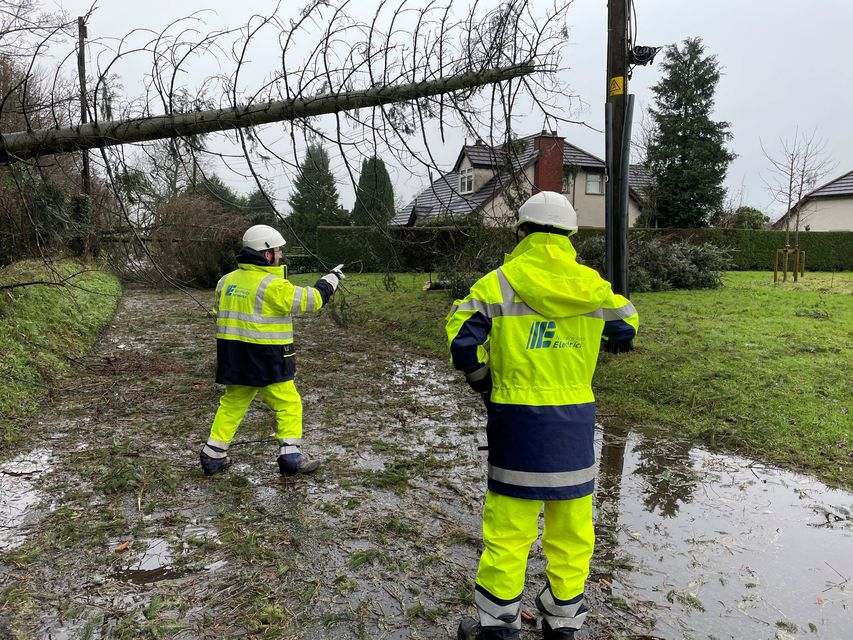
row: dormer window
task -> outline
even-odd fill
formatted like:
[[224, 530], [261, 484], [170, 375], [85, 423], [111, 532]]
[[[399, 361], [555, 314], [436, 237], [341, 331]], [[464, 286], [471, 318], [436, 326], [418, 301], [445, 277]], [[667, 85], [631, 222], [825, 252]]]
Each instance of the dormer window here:
[[460, 194], [467, 194], [473, 192], [474, 173], [473, 168], [462, 169], [459, 173], [459, 188]]

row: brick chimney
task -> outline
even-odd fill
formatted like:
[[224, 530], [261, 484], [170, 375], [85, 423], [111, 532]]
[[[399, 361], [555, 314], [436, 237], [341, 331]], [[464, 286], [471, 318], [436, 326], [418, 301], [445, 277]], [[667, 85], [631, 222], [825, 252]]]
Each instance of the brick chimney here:
[[534, 169], [534, 177], [533, 194], [544, 190], [562, 193], [563, 175], [563, 160], [564, 138], [557, 135], [555, 131], [549, 132], [544, 130], [533, 139], [534, 148], [538, 156]]

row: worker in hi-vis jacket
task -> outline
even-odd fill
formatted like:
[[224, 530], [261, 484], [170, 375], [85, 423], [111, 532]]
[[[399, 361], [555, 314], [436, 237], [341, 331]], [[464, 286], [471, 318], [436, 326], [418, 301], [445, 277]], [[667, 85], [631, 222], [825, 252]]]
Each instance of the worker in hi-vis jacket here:
[[501, 266], [477, 280], [464, 300], [456, 301], [447, 319], [446, 328], [453, 366], [464, 373], [468, 384], [483, 396], [487, 406], [488, 483], [483, 516], [484, 549], [478, 567], [474, 600], [480, 619], [463, 618], [458, 629], [459, 640], [518, 638], [521, 626], [520, 609], [529, 549], [539, 535], [538, 520], [544, 505], [542, 545], [547, 561], [546, 582], [536, 599], [545, 639], [572, 639], [587, 615], [583, 594], [594, 544], [592, 497], [597, 468], [594, 451], [595, 406], [591, 383], [601, 345], [613, 353], [631, 351], [639, 316], [629, 300], [612, 292], [610, 284], [592, 269], [579, 264], [569, 236], [577, 231], [576, 211], [563, 195], [545, 190], [530, 197], [518, 210], [516, 228], [518, 244]]
[[331, 298], [344, 276], [339, 265], [317, 281], [313, 287], [297, 287], [287, 279], [281, 261], [285, 240], [278, 231], [268, 225], [253, 225], [243, 235], [243, 248], [237, 256], [237, 269], [222, 277], [216, 286], [217, 363], [216, 382], [226, 385], [206, 443], [200, 453], [201, 468], [208, 476], [223, 471], [231, 464], [227, 449], [252, 401], [258, 392], [275, 414], [279, 447], [277, 461], [280, 473], [287, 476], [315, 472], [321, 463], [302, 454], [302, 400], [294, 384], [295, 366], [292, 314], [317, 311]]

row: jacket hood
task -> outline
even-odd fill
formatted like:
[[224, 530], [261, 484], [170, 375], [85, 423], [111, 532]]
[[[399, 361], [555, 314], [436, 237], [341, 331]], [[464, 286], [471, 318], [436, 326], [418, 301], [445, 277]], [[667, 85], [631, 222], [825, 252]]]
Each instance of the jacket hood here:
[[556, 318], [582, 314], [598, 309], [609, 295], [610, 285], [595, 270], [577, 263], [575, 250], [568, 237], [556, 234], [534, 233], [523, 239], [511, 253], [506, 255], [501, 270], [516, 293], [528, 306], [541, 315], [550, 318]]
[[262, 271], [286, 278], [285, 265], [275, 266], [270, 265], [260, 252], [248, 247], [243, 247], [236, 257], [236, 260], [240, 269], [256, 271]]

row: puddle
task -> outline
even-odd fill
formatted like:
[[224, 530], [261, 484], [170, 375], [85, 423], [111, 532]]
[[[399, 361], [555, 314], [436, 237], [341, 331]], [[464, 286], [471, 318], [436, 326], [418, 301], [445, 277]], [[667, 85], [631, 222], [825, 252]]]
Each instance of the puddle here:
[[168, 540], [160, 538], [156, 538], [146, 541], [136, 541], [135, 544], [142, 543], [147, 544], [146, 549], [140, 554], [135, 554], [133, 560], [127, 567], [113, 572], [111, 576], [121, 581], [137, 584], [144, 584], [166, 580], [181, 578], [186, 574], [186, 569], [176, 569], [173, 565], [175, 554]]
[[651, 603], [656, 622], [649, 634], [667, 638], [768, 638], [804, 636], [826, 638], [847, 638], [853, 615], [853, 495], [798, 474], [758, 465], [743, 458], [715, 454], [656, 435], [640, 435], [609, 427], [598, 434], [601, 467], [596, 498], [596, 528], [599, 541], [593, 563], [593, 576], [614, 598]]
[[28, 453], [20, 455], [0, 465], [0, 550], [6, 551], [16, 548], [26, 541], [26, 528], [38, 522], [43, 513], [36, 508], [46, 497], [37, 487], [37, 482], [52, 466], [52, 452], [47, 449], [34, 449]]
[[[175, 543], [163, 538], [153, 538], [146, 540], [135, 540], [131, 546], [131, 553], [136, 546], [146, 545], [142, 552], [133, 553], [128, 564], [112, 573], [112, 577], [120, 581], [141, 585], [167, 580], [181, 579], [199, 568], [176, 566], [176, 561], [191, 549], [191, 545], [206, 541], [218, 541], [215, 530], [201, 525], [189, 525], [184, 529], [182, 542]], [[208, 570], [215, 570], [225, 565], [225, 561], [215, 561], [203, 567]], [[114, 541], [109, 547], [113, 550], [118, 543]]]

